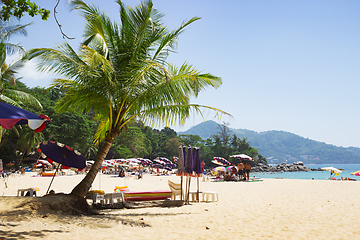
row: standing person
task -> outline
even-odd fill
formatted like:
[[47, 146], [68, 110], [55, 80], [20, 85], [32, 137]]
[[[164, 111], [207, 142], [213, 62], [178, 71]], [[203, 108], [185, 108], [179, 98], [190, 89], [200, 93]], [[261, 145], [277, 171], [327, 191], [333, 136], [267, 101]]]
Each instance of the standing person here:
[[238, 172], [239, 180], [242, 181], [244, 177], [244, 164], [241, 162], [239, 162], [237, 166], [238, 170]]
[[138, 179], [141, 179], [143, 176], [143, 168], [141, 164], [139, 166], [139, 174]]
[[245, 176], [247, 181], [249, 181], [249, 178], [251, 167], [250, 163], [246, 162], [244, 166], [245, 172]]

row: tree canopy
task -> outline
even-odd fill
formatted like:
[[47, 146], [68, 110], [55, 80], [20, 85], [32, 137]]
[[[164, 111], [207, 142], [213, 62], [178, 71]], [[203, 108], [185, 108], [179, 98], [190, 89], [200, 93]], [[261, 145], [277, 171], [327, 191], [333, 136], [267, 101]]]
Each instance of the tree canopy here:
[[43, 20], [47, 20], [49, 16], [50, 12], [50, 11], [37, 5], [35, 2], [32, 2], [28, 0], [2, 0], [2, 9], [0, 13], [1, 20], [6, 21], [8, 20], [13, 16], [20, 19], [23, 15], [27, 13], [29, 16], [33, 17], [37, 15], [40, 15]]

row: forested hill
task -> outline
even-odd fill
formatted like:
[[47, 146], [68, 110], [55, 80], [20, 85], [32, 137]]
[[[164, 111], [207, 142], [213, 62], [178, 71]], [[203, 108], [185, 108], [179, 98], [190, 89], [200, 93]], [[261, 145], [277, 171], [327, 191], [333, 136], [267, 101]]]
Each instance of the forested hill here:
[[[350, 147], [349, 148], [339, 147], [299, 136], [295, 134], [283, 131], [275, 131], [257, 132], [244, 129], [235, 129], [229, 128], [231, 135], [235, 134], [240, 138], [246, 138], [252, 147], [258, 148], [261, 155], [267, 158], [268, 163], [277, 163], [286, 162], [291, 163], [295, 161], [302, 161], [306, 164], [333, 163], [360, 163], [360, 148]], [[178, 135], [183, 134], [189, 134], [198, 135], [204, 140], [219, 132], [218, 125], [215, 121], [206, 121], [195, 126], [184, 132], [178, 132]]]

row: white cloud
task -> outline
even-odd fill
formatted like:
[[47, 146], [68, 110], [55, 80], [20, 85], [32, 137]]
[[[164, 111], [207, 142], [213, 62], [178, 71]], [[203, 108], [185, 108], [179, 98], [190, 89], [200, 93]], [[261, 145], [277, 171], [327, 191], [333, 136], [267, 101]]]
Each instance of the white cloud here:
[[[19, 70], [18, 71], [17, 77], [19, 78], [21, 77], [20, 81], [24, 83], [27, 87], [32, 88], [37, 86], [44, 87], [48, 87], [54, 78], [57, 78], [58, 76], [51, 74], [38, 71], [36, 66], [38, 62], [37, 58], [32, 60], [30, 61], [25, 63], [24, 67]], [[7, 63], [10, 63], [19, 59], [19, 55], [14, 54], [12, 55], [7, 57]]]

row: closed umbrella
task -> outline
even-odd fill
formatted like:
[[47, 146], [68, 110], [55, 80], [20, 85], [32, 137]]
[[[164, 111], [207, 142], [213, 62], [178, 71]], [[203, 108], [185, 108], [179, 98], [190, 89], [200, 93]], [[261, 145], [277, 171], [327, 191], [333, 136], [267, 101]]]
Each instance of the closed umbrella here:
[[190, 174], [191, 175], [193, 171], [192, 165], [193, 167], [192, 161], [193, 163], [193, 159], [192, 148], [190, 147], [188, 147], [185, 164], [185, 171], [187, 178], [186, 189], [186, 193], [185, 200], [188, 204], [189, 202], [189, 198], [190, 186], [191, 178]]
[[193, 152], [195, 152], [195, 157], [193, 161], [193, 170], [197, 179], [197, 199], [199, 202], [199, 187], [200, 189], [199, 177], [203, 176], [202, 175], [202, 167], [200, 155], [199, 148], [194, 148]]
[[183, 200], [183, 183], [182, 185], [183, 181], [183, 177], [185, 172], [184, 157], [184, 153], [183, 149], [186, 147], [180, 146], [179, 149], [178, 167], [177, 175], [180, 176], [181, 176], [181, 200]]
[[193, 160], [192, 149], [191, 147], [188, 147], [187, 155], [186, 156], [185, 167], [185, 171], [187, 175], [188, 175], [192, 174], [193, 170], [192, 165]]

